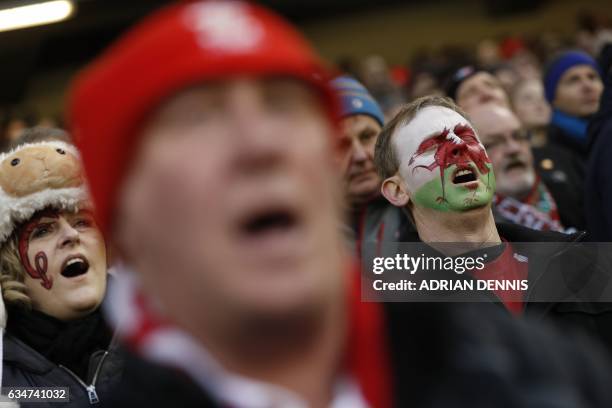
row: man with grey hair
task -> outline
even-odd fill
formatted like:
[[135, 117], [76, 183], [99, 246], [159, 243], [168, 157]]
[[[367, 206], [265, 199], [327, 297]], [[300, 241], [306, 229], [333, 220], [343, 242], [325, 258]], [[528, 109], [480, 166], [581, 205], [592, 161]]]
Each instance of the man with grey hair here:
[[575, 172], [571, 172], [564, 163], [558, 160], [540, 160], [538, 169], [531, 149], [529, 132], [523, 128], [519, 120], [510, 109], [489, 103], [471, 108], [468, 113], [491, 160], [496, 180], [496, 190], [493, 199], [495, 216], [498, 220], [522, 225], [536, 230], [569, 231], [583, 228], [582, 211], [582, 196], [576, 193], [581, 188]]

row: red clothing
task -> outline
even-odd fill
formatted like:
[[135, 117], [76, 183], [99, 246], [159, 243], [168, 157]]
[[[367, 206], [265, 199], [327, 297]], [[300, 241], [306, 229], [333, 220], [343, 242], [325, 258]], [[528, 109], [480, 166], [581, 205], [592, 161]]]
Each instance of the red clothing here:
[[348, 297], [351, 323], [348, 340], [347, 363], [349, 372], [356, 378], [365, 397], [372, 407], [390, 408], [394, 405], [392, 399], [393, 392], [391, 371], [392, 363], [390, 359], [386, 334], [386, 323], [383, 310], [383, 304], [375, 302], [361, 302], [361, 282], [359, 270], [355, 269], [350, 278], [351, 292]]
[[[511, 244], [504, 241], [505, 247], [503, 253], [494, 260], [485, 264], [484, 268], [480, 270], [474, 268], [472, 276], [477, 279], [504, 281], [513, 280], [511, 281], [527, 280], [528, 274], [528, 262], [527, 258], [514, 252]], [[521, 315], [523, 311], [523, 301], [524, 293], [520, 290], [494, 290], [495, 295], [499, 298], [508, 310], [515, 315]]]
[[[361, 275], [355, 262], [348, 271], [347, 303], [350, 321], [345, 354], [345, 367], [347, 374], [356, 381], [364, 398], [373, 408], [389, 408], [393, 406], [392, 365], [388, 348], [386, 321], [382, 303], [361, 301]], [[117, 294], [119, 285], [123, 286], [121, 293], [115, 296], [122, 298], [112, 307], [112, 314], [124, 313], [129, 309], [129, 325], [124, 325], [120, 334], [132, 349], [155, 361], [160, 350], [151, 344], [158, 343], [163, 339], [167, 341], [177, 337], [190, 338], [170, 322], [164, 320], [159, 314], [148, 297], [143, 293], [136, 278], [124, 271], [119, 283], [114, 287]], [[195, 358], [185, 361], [174, 358], [173, 362], [166, 360], [164, 364], [171, 365], [189, 375], [194, 372], [189, 366], [198, 362]]]

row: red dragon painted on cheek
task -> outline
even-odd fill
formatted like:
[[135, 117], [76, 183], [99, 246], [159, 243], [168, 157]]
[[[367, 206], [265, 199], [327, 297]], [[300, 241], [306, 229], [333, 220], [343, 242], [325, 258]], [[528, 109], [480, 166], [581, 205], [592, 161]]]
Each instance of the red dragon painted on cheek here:
[[[480, 144], [476, 137], [472, 128], [465, 124], [459, 124], [454, 127], [453, 131], [454, 135], [449, 136], [450, 130], [446, 128], [438, 135], [427, 139], [420, 144], [417, 150], [412, 156], [409, 161], [409, 165], [412, 165], [417, 157], [435, 147], [434, 161], [428, 165], [420, 165], [413, 168], [413, 172], [420, 167], [432, 171], [437, 167], [439, 167], [441, 183], [442, 183], [442, 197], [438, 197], [438, 201], [446, 201], [445, 193], [444, 170], [454, 164], [459, 168], [472, 169], [469, 163], [473, 162], [476, 166], [481, 174], [489, 174], [489, 168], [485, 165], [491, 162], [484, 149]], [[489, 186], [489, 181], [487, 181], [487, 189]]]
[[46, 255], [42, 250], [35, 254], [34, 261], [34, 268], [30, 263], [28, 255], [28, 252], [30, 237], [35, 228], [40, 224], [40, 219], [44, 217], [59, 218], [59, 214], [55, 211], [51, 210], [46, 210], [37, 214], [33, 219], [23, 226], [19, 234], [18, 249], [21, 261], [27, 273], [34, 279], [42, 279], [41, 286], [50, 291], [53, 285], [53, 279], [47, 276], [48, 260]]

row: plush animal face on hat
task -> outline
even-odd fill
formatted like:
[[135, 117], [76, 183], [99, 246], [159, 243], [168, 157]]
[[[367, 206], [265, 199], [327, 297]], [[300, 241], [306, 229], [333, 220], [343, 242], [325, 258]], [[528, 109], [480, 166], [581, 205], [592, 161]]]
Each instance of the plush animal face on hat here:
[[[62, 142], [44, 142], [32, 144], [27, 144], [0, 156], [0, 245], [2, 249], [2, 274], [7, 276], [9, 280], [16, 279], [25, 283], [26, 294], [32, 308], [61, 320], [68, 320], [86, 315], [97, 308], [103, 299], [106, 287], [106, 250], [103, 236], [94, 221], [77, 150], [73, 147]], [[18, 257], [20, 264], [16, 265], [5, 255], [12, 252]]]
[[83, 184], [82, 174], [77, 156], [72, 152], [60, 147], [44, 145], [34, 145], [26, 147], [6, 156], [0, 164], [0, 187], [8, 194], [14, 197], [23, 197], [45, 189], [59, 189], [69, 187], [77, 187]]
[[35, 212], [51, 206], [61, 209], [76, 209], [78, 202], [87, 200], [87, 196], [78, 152], [74, 147], [62, 142], [42, 142], [44, 143], [27, 144], [0, 156], [0, 243], [4, 243], [6, 239], [13, 231], [16, 225], [30, 218]]

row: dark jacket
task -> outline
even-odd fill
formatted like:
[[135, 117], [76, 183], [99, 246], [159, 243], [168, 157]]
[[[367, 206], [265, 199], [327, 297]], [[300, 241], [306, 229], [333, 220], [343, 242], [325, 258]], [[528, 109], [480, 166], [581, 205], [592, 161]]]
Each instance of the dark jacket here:
[[112, 393], [114, 388], [121, 380], [121, 375], [124, 357], [122, 351], [118, 350], [116, 344], [110, 345], [108, 349], [95, 352], [90, 356], [87, 379], [82, 380], [67, 368], [61, 367], [50, 361], [26, 344], [10, 334], [4, 336], [3, 387], [68, 387], [70, 402], [65, 404], [46, 402], [20, 402], [21, 407], [41, 408], [58, 406], [67, 407], [88, 407], [106, 399]]
[[[528, 258], [528, 277], [529, 287], [524, 304], [524, 315], [531, 319], [547, 321], [565, 331], [570, 330], [583, 332], [600, 342], [604, 348], [612, 354], [612, 303], [608, 302], [612, 299], [612, 253], [597, 253], [597, 249], [583, 242], [587, 233], [582, 232], [571, 234], [537, 231], [517, 225], [498, 223], [497, 228], [500, 237], [512, 244], [514, 252]], [[404, 242], [420, 242], [417, 234], [402, 236]], [[494, 294], [489, 297], [501, 306]]]
[[552, 196], [557, 206], [561, 223], [566, 228], [573, 228], [577, 230], [586, 230], [586, 225], [584, 214], [584, 179], [580, 174], [584, 171], [583, 164], [577, 160], [575, 156], [569, 153], [565, 149], [552, 145], [533, 149], [534, 167]]
[[549, 124], [547, 131], [547, 146], [552, 146], [564, 150], [568, 155], [572, 157], [574, 162], [578, 163], [579, 174], [582, 178], [584, 176], [586, 161], [588, 157], [588, 147], [576, 141], [571, 136], [567, 134], [565, 130], [553, 124]]
[[410, 220], [402, 208], [394, 206], [388, 201], [384, 197], [380, 196], [352, 213], [351, 218], [351, 225], [352, 233], [349, 238], [354, 246], [354, 253], [358, 258], [364, 251], [365, 246], [372, 245], [381, 245], [382, 242], [396, 242], [406, 229], [410, 230], [414, 229]]
[[[598, 349], [583, 338], [567, 334], [556, 336], [549, 331], [509, 317], [498, 308], [467, 304], [457, 307], [448, 304], [390, 303], [384, 305], [385, 327], [390, 364], [393, 407], [423, 407], [432, 408], [463, 407], [467, 408], [578, 407], [612, 407], [612, 393], [609, 386], [611, 378], [607, 359]], [[180, 371], [131, 355], [126, 362], [124, 379], [119, 390], [104, 407], [220, 407], [211, 396], [198, 387], [192, 380]]]
[[[103, 401], [111, 395], [115, 386], [121, 381], [125, 352], [119, 345], [103, 316], [101, 307], [85, 318], [70, 322], [62, 322], [40, 312], [28, 311], [15, 306], [8, 305], [8, 323], [3, 342], [3, 364], [2, 387], [68, 387], [70, 403], [44, 402], [20, 402], [21, 407], [43, 408], [48, 407], [88, 407]], [[107, 291], [115, 282], [110, 274], [107, 281]], [[57, 364], [62, 360], [66, 364]]]
[[585, 184], [586, 197], [585, 198], [586, 218], [591, 240], [599, 242], [612, 240], [612, 113], [612, 43], [603, 49], [601, 61], [602, 69], [606, 74], [604, 78], [604, 90], [602, 95], [600, 108], [597, 114], [592, 118], [588, 130], [590, 145], [590, 151]]

